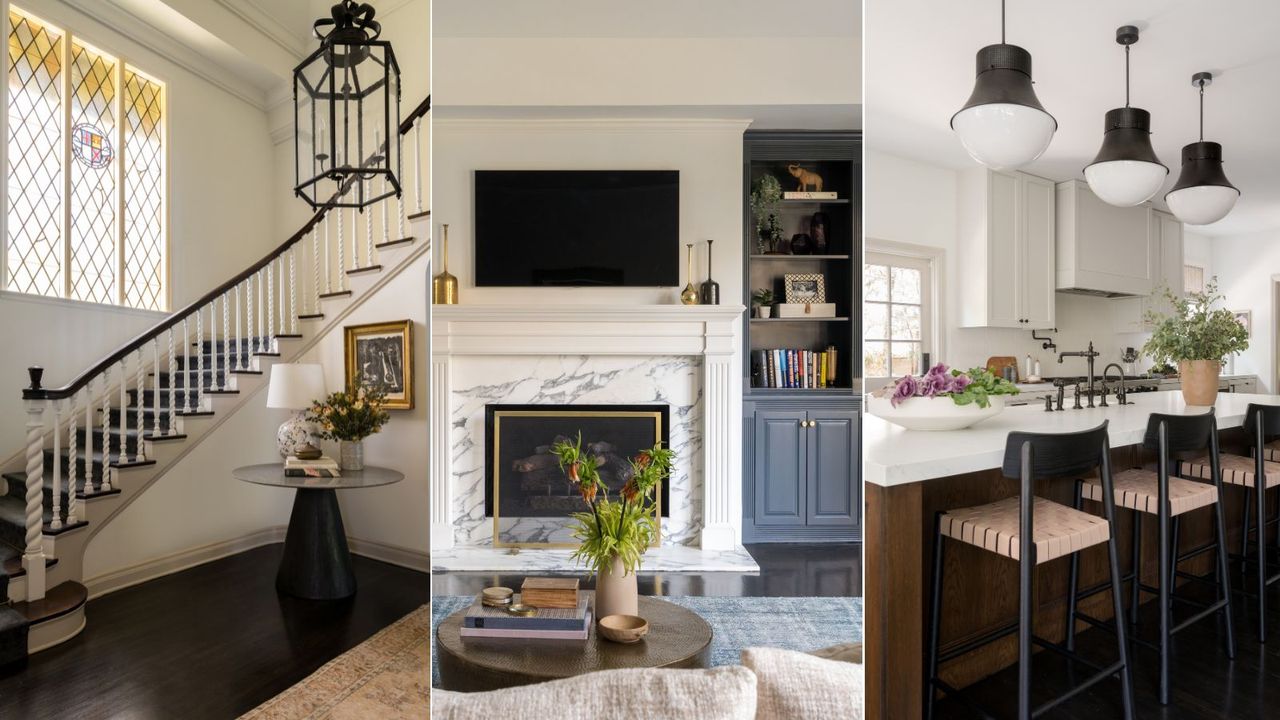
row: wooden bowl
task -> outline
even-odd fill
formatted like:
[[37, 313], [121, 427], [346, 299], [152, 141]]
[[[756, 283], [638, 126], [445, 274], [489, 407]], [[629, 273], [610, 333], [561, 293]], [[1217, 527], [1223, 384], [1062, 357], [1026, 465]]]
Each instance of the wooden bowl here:
[[598, 622], [598, 631], [605, 639], [615, 642], [626, 644], [638, 642], [648, 632], [649, 626], [645, 619], [637, 616], [627, 615], [611, 615], [601, 618]]

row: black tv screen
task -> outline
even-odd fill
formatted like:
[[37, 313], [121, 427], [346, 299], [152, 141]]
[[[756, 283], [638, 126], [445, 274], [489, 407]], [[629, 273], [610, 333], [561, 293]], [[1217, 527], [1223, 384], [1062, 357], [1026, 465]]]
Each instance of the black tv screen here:
[[477, 286], [618, 286], [673, 287], [679, 283], [679, 171], [485, 171], [475, 172], [475, 281]]

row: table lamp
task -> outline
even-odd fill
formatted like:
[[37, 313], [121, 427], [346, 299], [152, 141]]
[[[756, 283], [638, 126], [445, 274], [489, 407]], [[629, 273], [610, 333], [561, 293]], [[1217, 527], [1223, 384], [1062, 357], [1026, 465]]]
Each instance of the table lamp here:
[[298, 412], [279, 426], [277, 434], [278, 451], [282, 457], [298, 456], [301, 451], [305, 456], [307, 449], [315, 450], [316, 440], [313, 427], [305, 418], [305, 410], [312, 406], [313, 401], [324, 398], [325, 386], [322, 366], [318, 364], [293, 363], [272, 365], [268, 391], [267, 407], [294, 410]]

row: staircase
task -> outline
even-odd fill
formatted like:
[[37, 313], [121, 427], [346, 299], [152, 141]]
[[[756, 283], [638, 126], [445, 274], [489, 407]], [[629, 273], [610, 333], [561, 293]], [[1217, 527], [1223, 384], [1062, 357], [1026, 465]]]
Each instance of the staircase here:
[[[25, 450], [0, 466], [0, 671], [23, 664], [28, 654], [70, 639], [84, 627], [87, 593], [82, 574], [84, 553], [90, 539], [265, 386], [272, 362], [293, 362], [341, 324], [348, 315], [414, 262], [430, 252], [430, 212], [422, 208], [422, 184], [415, 171], [411, 192], [387, 199], [361, 213], [325, 205], [286, 243], [203, 297], [167, 317], [59, 389], [42, 387], [42, 370], [33, 367], [23, 395], [28, 417]], [[430, 107], [429, 96], [401, 123], [400, 134], [411, 159], [426, 151], [420, 131]], [[378, 234], [374, 232], [374, 217], [380, 218]]]

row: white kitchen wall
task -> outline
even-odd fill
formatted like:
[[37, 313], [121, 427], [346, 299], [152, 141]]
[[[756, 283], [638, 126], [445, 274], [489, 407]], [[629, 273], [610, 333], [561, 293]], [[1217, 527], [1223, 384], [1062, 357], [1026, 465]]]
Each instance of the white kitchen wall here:
[[1249, 349], [1237, 356], [1227, 369], [1239, 374], [1256, 374], [1260, 379], [1259, 392], [1276, 392], [1276, 320], [1273, 299], [1273, 278], [1280, 277], [1280, 231], [1273, 230], [1253, 234], [1212, 238], [1210, 242], [1213, 273], [1219, 278], [1219, 290], [1225, 297], [1226, 306], [1233, 310], [1250, 310], [1252, 314], [1252, 335]]
[[865, 154], [864, 225], [869, 249], [879, 240], [943, 249], [941, 275], [945, 293], [940, 304], [943, 351], [934, 353], [934, 359], [956, 367], [984, 366], [988, 356], [1017, 356], [1021, 368], [1026, 354], [1041, 362], [1044, 375], [1084, 374], [1086, 367], [1082, 358], [1068, 358], [1059, 366], [1055, 352], [1085, 349], [1091, 339], [1102, 356], [1097, 359], [1099, 372], [1106, 363], [1119, 360], [1125, 346], [1140, 346], [1144, 338], [1139, 334], [1116, 334], [1109, 299], [1059, 293], [1055, 296], [1057, 333], [1051, 333], [1058, 349], [1046, 351], [1028, 330], [957, 327], [960, 278], [956, 273], [957, 243], [957, 171], [868, 149]]

